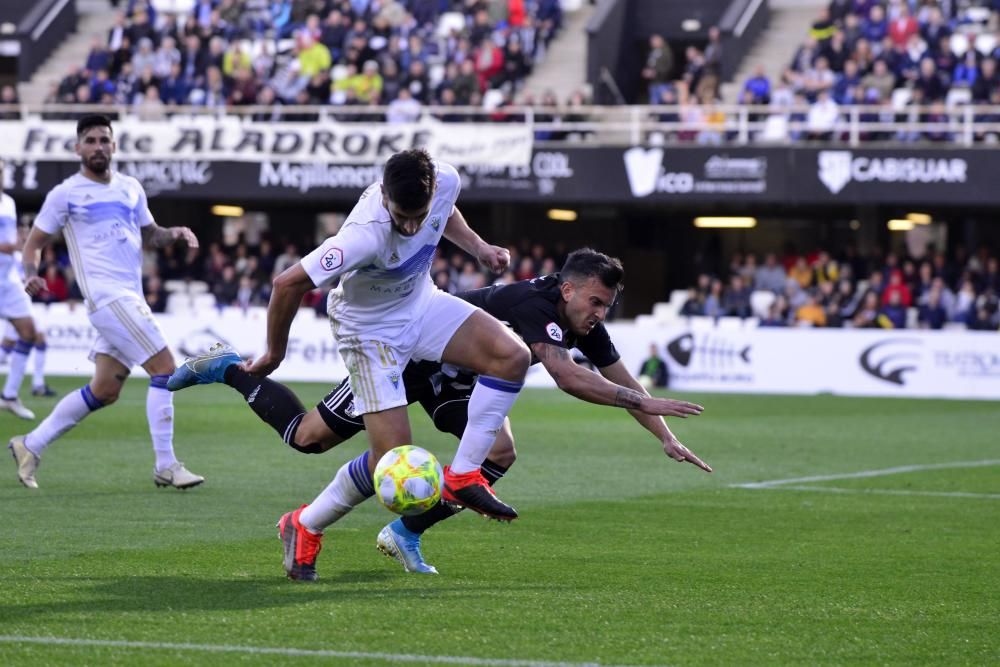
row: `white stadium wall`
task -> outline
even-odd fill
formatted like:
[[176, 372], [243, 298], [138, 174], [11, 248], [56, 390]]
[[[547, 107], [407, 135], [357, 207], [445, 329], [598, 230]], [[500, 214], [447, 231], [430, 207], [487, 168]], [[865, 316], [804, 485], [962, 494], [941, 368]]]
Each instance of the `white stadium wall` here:
[[[632, 322], [614, 322], [608, 327], [627, 367], [635, 374], [654, 342], [669, 365], [672, 390], [812, 394], [828, 392], [841, 395], [1000, 399], [1000, 336], [996, 332], [891, 330], [798, 329], [742, 327], [639, 326]], [[179, 362], [185, 355], [204, 350], [218, 339], [230, 343], [245, 356], [259, 355], [265, 347], [265, 311], [258, 307], [245, 312], [231, 308], [220, 312], [212, 309], [196, 313], [156, 315]], [[274, 375], [277, 380], [313, 381], [335, 384], [347, 375], [326, 320], [304, 309], [293, 322], [287, 358]], [[86, 358], [95, 334], [82, 307], [69, 309], [64, 303], [36, 309], [49, 343], [48, 372], [54, 375], [90, 375], [93, 366]], [[552, 380], [538, 364], [529, 373], [528, 386], [553, 386]]]

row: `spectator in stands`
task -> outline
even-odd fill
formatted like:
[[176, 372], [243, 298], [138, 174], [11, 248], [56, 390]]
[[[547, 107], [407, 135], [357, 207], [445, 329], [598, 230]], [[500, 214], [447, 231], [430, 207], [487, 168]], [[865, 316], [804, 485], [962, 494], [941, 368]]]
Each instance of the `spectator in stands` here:
[[805, 326], [822, 327], [826, 326], [826, 312], [824, 308], [820, 303], [815, 292], [811, 290], [806, 292], [806, 302], [795, 311], [795, 323], [799, 326]]
[[889, 282], [880, 296], [883, 305], [889, 304], [894, 297], [898, 297], [898, 302], [902, 307], [906, 308], [910, 307], [913, 302], [912, 294], [908, 285], [904, 282], [902, 270], [894, 270], [890, 273]]
[[674, 67], [674, 59], [672, 51], [668, 43], [662, 35], [654, 34], [649, 37], [649, 50], [644, 67], [641, 73], [642, 78], [647, 86], [648, 99], [652, 104], [659, 98], [659, 93], [662, 87], [671, 81]]
[[409, 89], [404, 88], [400, 90], [398, 97], [389, 103], [386, 113], [386, 122], [394, 124], [403, 123], [414, 123], [418, 121], [422, 112], [422, 106], [419, 101], [415, 100], [410, 93]]
[[752, 313], [750, 302], [751, 289], [746, 284], [740, 275], [733, 275], [730, 279], [730, 284], [729, 289], [724, 293], [722, 306], [723, 312], [726, 316], [732, 316], [742, 318], [750, 317]]
[[904, 45], [908, 43], [911, 37], [920, 36], [919, 26], [915, 18], [910, 15], [909, 8], [905, 3], [901, 3], [896, 6], [896, 16], [889, 22], [888, 31], [888, 37], [894, 45]]
[[764, 264], [757, 269], [754, 276], [754, 289], [771, 291], [777, 294], [784, 290], [786, 275], [784, 270], [778, 263], [775, 253], [768, 253], [765, 257]]
[[656, 344], [651, 342], [649, 356], [641, 365], [637, 374], [637, 378], [642, 385], [648, 388], [653, 387], [664, 388], [668, 386], [668, 371], [666, 363], [660, 355]]
[[846, 63], [851, 60], [851, 55], [850, 50], [847, 46], [843, 32], [837, 31], [829, 41], [821, 49], [821, 54], [826, 59], [831, 70], [837, 75], [842, 72]]
[[787, 326], [787, 321], [785, 313], [787, 306], [783, 296], [779, 295], [770, 305], [766, 314], [759, 322], [759, 327], [783, 327]]
[[146, 303], [152, 313], [162, 313], [166, 312], [168, 294], [159, 276], [154, 274], [148, 277], [143, 290]]
[[879, 297], [875, 292], [869, 291], [864, 294], [861, 305], [851, 320], [855, 328], [876, 328], [880, 327], [878, 319], [880, 314]]
[[973, 314], [973, 309], [975, 304], [976, 296], [975, 288], [971, 278], [966, 277], [962, 280], [961, 285], [956, 294], [952, 311], [950, 314], [951, 321], [968, 323]]
[[972, 99], [974, 103], [986, 103], [991, 101], [993, 95], [1000, 87], [1000, 72], [997, 71], [997, 62], [993, 57], [983, 58], [980, 64], [980, 71], [976, 79], [971, 88]]
[[924, 101], [929, 102], [943, 101], [947, 90], [947, 84], [943, 79], [937, 70], [937, 66], [934, 60], [929, 57], [924, 57], [919, 64], [919, 72], [913, 83], [914, 90], [920, 90]]
[[819, 15], [813, 23], [809, 31], [809, 37], [821, 46], [827, 42], [836, 34], [837, 30], [836, 25], [832, 17], [830, 8], [826, 7], [820, 9]]
[[753, 76], [746, 81], [743, 88], [744, 96], [741, 101], [748, 104], [763, 105], [769, 104], [771, 100], [771, 85], [768, 78], [763, 64], [758, 64], [755, 67]]
[[884, 100], [889, 100], [896, 85], [896, 77], [889, 69], [884, 59], [879, 59], [874, 61], [872, 71], [861, 79], [861, 85], [865, 90], [873, 89], [877, 90], [879, 95], [879, 99]]
[[919, 307], [918, 318], [918, 322], [921, 328], [938, 330], [943, 328], [948, 319], [948, 315], [947, 310], [942, 302], [942, 290], [933, 288], [926, 294], [926, 301]]
[[906, 328], [907, 306], [903, 304], [902, 299], [901, 292], [897, 291], [888, 292], [889, 298], [882, 308], [879, 320], [879, 324], [884, 328], [892, 328], [901, 329]]
[[881, 45], [884, 39], [888, 34], [888, 22], [885, 16], [885, 12], [882, 6], [874, 3], [870, 8], [867, 18], [862, 21], [861, 28], [861, 34], [871, 45]]
[[703, 316], [705, 313], [705, 295], [697, 289], [692, 288], [688, 290], [688, 296], [680, 310], [680, 315], [688, 317], [695, 316]]
[[[11, 85], [3, 85], [0, 89], [0, 106], [13, 106], [20, 103], [16, 88]], [[0, 120], [16, 120], [20, 119], [20, 112], [16, 109], [10, 108], [0, 112]]]
[[862, 87], [860, 75], [857, 68], [857, 64], [853, 60], [849, 60], [844, 63], [843, 71], [837, 78], [832, 91], [833, 100], [839, 105], [844, 105], [864, 103], [864, 91]]
[[66, 301], [69, 295], [67, 282], [65, 277], [57, 264], [51, 262], [46, 268], [43, 277], [46, 283], [45, 290], [38, 295], [34, 300], [49, 303]]
[[713, 278], [710, 284], [709, 292], [705, 298], [704, 305], [704, 315], [716, 319], [726, 314], [723, 302], [723, 286], [720, 280]]
[[722, 74], [723, 56], [724, 51], [722, 41], [720, 29], [716, 26], [711, 26], [708, 31], [708, 41], [704, 50], [704, 65], [707, 72], [712, 73], [716, 78], [721, 78]]

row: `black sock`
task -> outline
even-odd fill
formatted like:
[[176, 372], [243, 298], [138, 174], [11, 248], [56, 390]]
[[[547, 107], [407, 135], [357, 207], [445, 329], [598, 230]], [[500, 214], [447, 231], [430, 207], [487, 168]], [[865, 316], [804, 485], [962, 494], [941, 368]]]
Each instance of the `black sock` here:
[[283, 385], [270, 379], [252, 376], [234, 363], [225, 370], [224, 379], [225, 383], [234, 388], [242, 394], [250, 407], [261, 419], [272, 427], [285, 442], [290, 444], [294, 442], [295, 431], [301, 418], [306, 411], [302, 403], [293, 392]]
[[[440, 502], [425, 513], [413, 516], [402, 516], [402, 522], [405, 527], [412, 532], [420, 534], [437, 523], [444, 520], [458, 512], [444, 503]], [[481, 472], [488, 483], [492, 486], [503, 477], [509, 468], [500, 465], [488, 459], [481, 465]]]

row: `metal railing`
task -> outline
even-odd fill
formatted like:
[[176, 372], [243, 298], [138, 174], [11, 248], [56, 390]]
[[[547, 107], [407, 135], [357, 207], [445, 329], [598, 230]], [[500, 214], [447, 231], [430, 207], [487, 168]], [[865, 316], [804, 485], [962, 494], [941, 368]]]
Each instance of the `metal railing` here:
[[[644, 143], [722, 145], [793, 145], [805, 142], [824, 142], [855, 147], [870, 144], [919, 144], [923, 146], [962, 147], [1000, 144], [1000, 106], [967, 104], [948, 107], [941, 105], [895, 107], [885, 106], [839, 106], [835, 122], [823, 127], [813, 127], [808, 120], [809, 106], [783, 106], [721, 105], [532, 107], [506, 106], [490, 109], [456, 106], [424, 106], [413, 122], [472, 123], [525, 123], [534, 133], [536, 142], [585, 144], [605, 146], [639, 145]], [[34, 105], [0, 105], [0, 121], [43, 122], [47, 120], [74, 120], [86, 113], [108, 113], [113, 119], [130, 118], [151, 121], [181, 122], [198, 117], [236, 117], [246, 122], [385, 123], [392, 106], [232, 106], [228, 107], [119, 105], [115, 106], [56, 104]]]

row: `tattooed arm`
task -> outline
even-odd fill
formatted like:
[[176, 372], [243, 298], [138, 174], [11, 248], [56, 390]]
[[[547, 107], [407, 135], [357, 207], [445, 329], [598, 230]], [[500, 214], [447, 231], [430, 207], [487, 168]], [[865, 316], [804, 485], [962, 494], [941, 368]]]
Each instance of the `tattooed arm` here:
[[197, 248], [199, 244], [196, 235], [187, 227], [162, 227], [154, 223], [140, 228], [141, 232], [143, 245], [147, 247], [157, 248], [161, 248], [172, 245], [179, 240], [185, 240], [190, 248]]
[[648, 415], [674, 416], [683, 417], [700, 414], [702, 408], [694, 404], [670, 399], [650, 397], [636, 382], [635, 387], [622, 385], [581, 367], [572, 360], [568, 350], [563, 347], [546, 343], [535, 343], [530, 346], [535, 355], [553, 378], [560, 389], [582, 400], [597, 404], [624, 408]]

